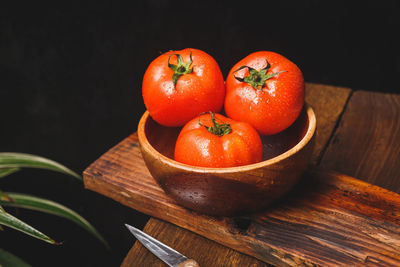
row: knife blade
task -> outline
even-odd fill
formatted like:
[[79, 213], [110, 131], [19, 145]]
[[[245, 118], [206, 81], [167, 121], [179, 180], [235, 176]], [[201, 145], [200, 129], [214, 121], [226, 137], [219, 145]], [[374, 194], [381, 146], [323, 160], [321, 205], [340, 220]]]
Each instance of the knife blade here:
[[192, 259], [189, 259], [185, 256], [168, 246], [147, 234], [136, 228], [128, 224], [125, 224], [129, 231], [135, 236], [137, 240], [151, 252], [169, 266], [172, 267], [199, 267], [198, 263]]

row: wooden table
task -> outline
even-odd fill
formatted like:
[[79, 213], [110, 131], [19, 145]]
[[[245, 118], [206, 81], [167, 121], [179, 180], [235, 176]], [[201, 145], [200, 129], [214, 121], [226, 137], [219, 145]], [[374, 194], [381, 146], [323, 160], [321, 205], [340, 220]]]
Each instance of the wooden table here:
[[[315, 110], [317, 117], [317, 135], [314, 153], [312, 159], [313, 165], [323, 170], [333, 170], [390, 190], [399, 193], [400, 189], [400, 95], [359, 91], [338, 87], [308, 83], [306, 89], [306, 100]], [[196, 259], [203, 266], [269, 266], [267, 263], [241, 253], [177, 226], [152, 217], [145, 226], [144, 231], [189, 257]], [[136, 242], [120, 266], [166, 266], [138, 242]], [[284, 260], [286, 255], [282, 255], [281, 260], [275, 258], [269, 262], [281, 266], [296, 265], [295, 261]], [[93, 185], [85, 182], [88, 188], [93, 190]], [[371, 265], [378, 264], [372, 260]]]

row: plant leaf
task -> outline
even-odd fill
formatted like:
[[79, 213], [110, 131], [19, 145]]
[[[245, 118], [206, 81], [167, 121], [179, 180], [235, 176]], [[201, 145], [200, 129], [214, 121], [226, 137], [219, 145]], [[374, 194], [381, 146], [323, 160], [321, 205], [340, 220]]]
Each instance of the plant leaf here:
[[[5, 212], [5, 211], [2, 207], [1, 205], [0, 207], [0, 213]], [[3, 231], [4, 230], [1, 224], [0, 225], [0, 231]], [[1, 191], [0, 190], [0, 192], [1, 192]], [[1, 265], [0, 264], [0, 266], [1, 266]]]
[[11, 174], [20, 170], [20, 168], [0, 168], [0, 178], [7, 176]]
[[1, 209], [0, 210], [0, 224], [4, 225], [17, 230], [25, 233], [39, 239], [52, 244], [56, 244], [56, 242], [52, 239], [46, 235], [37, 230], [31, 226], [15, 217]]
[[16, 256], [11, 253], [4, 250], [0, 248], [0, 266], [11, 267], [30, 267], [32, 266], [28, 264]]
[[105, 240], [89, 222], [81, 216], [72, 210], [58, 203], [45, 199], [37, 197], [24, 194], [16, 193], [6, 193], [0, 191], [0, 205], [6, 206], [10, 206], [35, 210], [55, 215], [66, 218], [74, 222], [89, 232], [98, 239], [108, 248], [110, 248]]
[[17, 168], [24, 167], [46, 169], [51, 170], [63, 173], [74, 177], [80, 180], [82, 180], [81, 176], [69, 169], [63, 165], [52, 160], [42, 157], [30, 154], [9, 152], [0, 152], [0, 169], [7, 168]]

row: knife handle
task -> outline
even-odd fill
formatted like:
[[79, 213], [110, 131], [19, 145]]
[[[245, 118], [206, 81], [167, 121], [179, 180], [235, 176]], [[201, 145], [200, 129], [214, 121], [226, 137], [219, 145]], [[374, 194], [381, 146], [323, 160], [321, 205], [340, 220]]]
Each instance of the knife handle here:
[[193, 259], [189, 259], [179, 264], [177, 267], [200, 267], [198, 263], [194, 260]]

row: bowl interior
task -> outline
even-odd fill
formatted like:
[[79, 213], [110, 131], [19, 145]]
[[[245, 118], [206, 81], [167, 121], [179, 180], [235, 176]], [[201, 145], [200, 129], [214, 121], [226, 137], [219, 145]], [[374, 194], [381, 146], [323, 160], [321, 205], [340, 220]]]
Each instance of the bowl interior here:
[[[307, 131], [309, 125], [309, 121], [306, 110], [306, 106], [305, 106], [298, 118], [289, 128], [278, 134], [269, 136], [261, 136], [263, 147], [263, 161], [273, 158], [291, 149], [303, 139]], [[174, 154], [175, 144], [180, 131], [182, 127], [167, 127], [157, 124], [149, 115], [145, 125], [145, 134], [151, 146], [160, 153], [170, 159], [174, 160]]]

